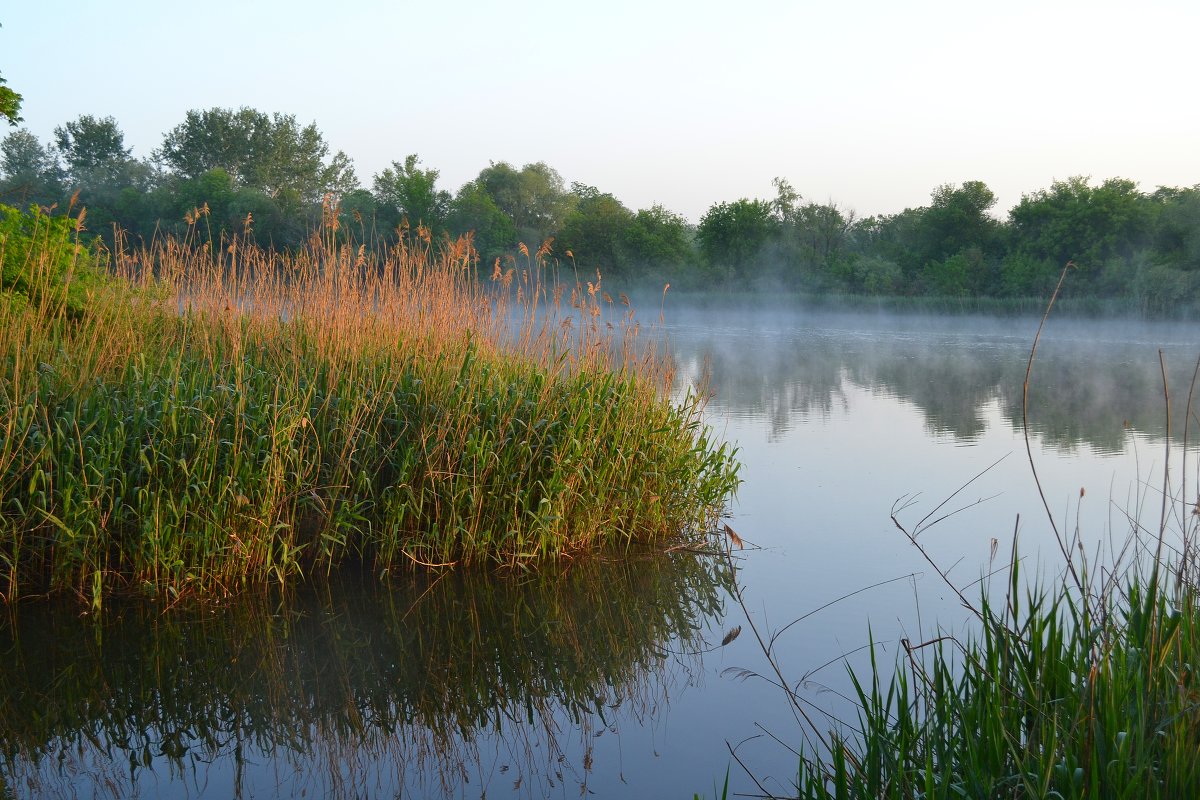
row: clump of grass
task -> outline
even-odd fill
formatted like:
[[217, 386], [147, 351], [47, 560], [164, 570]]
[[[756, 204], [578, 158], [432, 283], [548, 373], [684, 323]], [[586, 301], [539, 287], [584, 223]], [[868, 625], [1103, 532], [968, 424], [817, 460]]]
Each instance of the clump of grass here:
[[[491, 280], [481, 279], [469, 238], [438, 243], [423, 229], [383, 254], [343, 241], [331, 208], [325, 226], [295, 255], [256, 247], [250, 234], [219, 243], [165, 240], [113, 255], [118, 277], [89, 293], [86, 314], [70, 319], [60, 303], [38, 302], [0, 307], [0, 594], [8, 601], [33, 592], [73, 590], [97, 604], [109, 589], [131, 588], [151, 593], [222, 592], [262, 581], [285, 581], [351, 560], [369, 563], [379, 574], [411, 565], [524, 564], [592, 549], [658, 542], [703, 531], [738, 483], [731, 449], [714, 441], [703, 424], [699, 396], [674, 405], [667, 398], [670, 364], [638, 335], [638, 324], [594, 283], [558, 285], [544, 279], [546, 247], [525, 261], [494, 265]], [[52, 268], [46, 255], [35, 267]]]
[[919, 660], [911, 647], [909, 669], [881, 681], [882, 666], [873, 661], [870, 681], [854, 683], [860, 708], [858, 734], [834, 736], [827, 758], [803, 758], [796, 794], [813, 800], [861, 798], [1178, 798], [1195, 796], [1200, 783], [1200, 681], [1194, 667], [1200, 657], [1200, 618], [1193, 591], [1175, 595], [1162, 587], [1130, 581], [1125, 592], [1103, 597], [1096, 603], [1082, 602], [1064, 587], [1029, 589], [1020, 602], [1014, 560], [1013, 585], [1002, 608], [982, 603], [982, 631], [964, 642], [943, 638], [929, 645], [930, 656]]

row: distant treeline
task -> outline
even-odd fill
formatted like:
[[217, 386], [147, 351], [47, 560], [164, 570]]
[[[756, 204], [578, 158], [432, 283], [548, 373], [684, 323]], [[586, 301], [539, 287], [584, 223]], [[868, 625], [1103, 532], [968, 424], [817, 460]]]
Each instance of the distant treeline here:
[[542, 161], [517, 168], [503, 162], [491, 163], [453, 194], [438, 185], [439, 174], [411, 154], [375, 175], [365, 189], [344, 152], [332, 152], [315, 124], [302, 125], [291, 115], [214, 108], [189, 112], [147, 159], [134, 158], [115, 119], [84, 115], [57, 128], [48, 144], [20, 128], [0, 142], [0, 204], [67, 207], [71, 197], [87, 209], [86, 229], [109, 239], [118, 228], [136, 240], [166, 233], [218, 236], [251, 231], [259, 243], [290, 250], [303, 242], [320, 223], [324, 198], [335, 199], [343, 228], [372, 246], [382, 246], [420, 225], [436, 237], [472, 232], [484, 268], [552, 238], [551, 256], [585, 274], [599, 268], [610, 285], [671, 284], [690, 289], [760, 288], [889, 296], [1027, 297], [1047, 294], [1067, 260], [1076, 263], [1072, 294], [1130, 300], [1131, 309], [1154, 313], [1200, 302], [1200, 186], [1141, 191], [1133, 181], [1113, 177], [1097, 185], [1077, 176], [1025, 195], [1001, 220], [992, 215], [997, 198], [982, 181], [935, 187], [928, 205], [889, 215], [862, 217], [835, 204], [806, 201], [785, 179], [774, 180], [774, 197], [715, 203], [696, 225], [660, 205], [634, 211], [600, 188], [565, 181]]

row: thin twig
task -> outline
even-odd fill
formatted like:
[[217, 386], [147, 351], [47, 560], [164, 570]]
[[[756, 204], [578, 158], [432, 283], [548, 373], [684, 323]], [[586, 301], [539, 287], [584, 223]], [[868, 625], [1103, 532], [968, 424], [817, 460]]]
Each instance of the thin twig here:
[[1074, 261], [1068, 261], [1063, 268], [1056, 286], [1047, 305], [1031, 346], [1023, 387], [1022, 402], [1022, 425], [1024, 442], [1031, 471], [1048, 519], [1069, 571], [1076, 586], [1082, 594], [1083, 586], [1075, 567], [1073, 559], [1056, 524], [1037, 471], [1033, 456], [1029, 428], [1029, 396], [1030, 376], [1043, 329], [1064, 283], [1068, 272], [1074, 265]]

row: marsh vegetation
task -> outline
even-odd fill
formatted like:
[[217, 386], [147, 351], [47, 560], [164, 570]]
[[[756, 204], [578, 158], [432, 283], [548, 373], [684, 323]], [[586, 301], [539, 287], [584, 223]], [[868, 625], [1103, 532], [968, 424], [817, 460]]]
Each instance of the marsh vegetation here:
[[712, 440], [701, 418], [702, 398], [694, 393], [672, 402], [669, 364], [639, 333], [632, 311], [593, 282], [557, 283], [546, 273], [540, 252], [484, 281], [478, 278], [470, 238], [439, 244], [422, 228], [381, 255], [340, 241], [334, 209], [301, 251], [287, 255], [257, 247], [246, 237], [199, 241], [205, 211], [197, 209], [189, 236], [114, 254], [107, 279], [61, 218], [6, 209], [5, 220], [20, 220], [27, 247], [8, 237], [0, 318], [0, 596], [10, 603], [25, 595], [70, 590], [94, 605], [115, 588], [173, 597], [192, 590], [221, 595], [258, 582], [283, 582], [357, 562], [381, 577], [397, 569], [487, 563], [514, 566], [605, 548], [663, 547], [702, 534], [738, 483], [730, 446]]

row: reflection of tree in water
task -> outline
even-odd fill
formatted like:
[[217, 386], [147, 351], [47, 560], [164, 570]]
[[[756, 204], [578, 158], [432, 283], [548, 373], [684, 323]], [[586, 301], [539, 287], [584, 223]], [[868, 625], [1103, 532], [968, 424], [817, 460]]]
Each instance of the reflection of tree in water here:
[[847, 401], [843, 383], [844, 360], [833, 359], [820, 352], [820, 344], [811, 346], [773, 339], [716, 334], [687, 340], [684, 350], [674, 339], [678, 380], [695, 384], [707, 379], [709, 388], [716, 392], [711, 406], [735, 416], [766, 419], [771, 438], [783, 435], [794, 425], [797, 417], [828, 417], [835, 408], [845, 408]]
[[[455, 573], [406, 577], [385, 588], [371, 580], [344, 581], [284, 597], [244, 596], [225, 605], [163, 610], [143, 605], [112, 606], [98, 622], [80, 618], [75, 605], [25, 605], [0, 627], [0, 784], [36, 797], [55, 793], [124, 797], [148, 783], [156, 795], [168, 783], [186, 795], [232, 780], [231, 794], [253, 794], [265, 784], [284, 794], [348, 797], [434, 793], [482, 793], [488, 777], [535, 797], [572, 780], [585, 790], [592, 767], [591, 741], [616, 714], [638, 718], [648, 707], [665, 701], [667, 648], [695, 654], [706, 619], [719, 612], [727, 575], [720, 561], [677, 552], [666, 556], [583, 562], [533, 575], [507, 576]], [[561, 726], [582, 738], [582, 756], [569, 760], [560, 747]]]
[[[800, 420], [846, 404], [846, 382], [911, 403], [921, 410], [931, 431], [970, 442], [986, 431], [985, 407], [994, 402], [1014, 429], [1021, 428], [1022, 389], [1034, 324], [1011, 323], [994, 331], [975, 331], [969, 319], [929, 329], [906, 329], [860, 320], [855, 328], [842, 319], [827, 328], [798, 317], [795, 327], [734, 327], [696, 334], [689, 326], [672, 332], [672, 344], [680, 364], [709, 363], [715, 396], [712, 407], [730, 414], [766, 420], [773, 438], [783, 434]], [[1132, 429], [1161, 436], [1165, 428], [1162, 382], [1155, 344], [1121, 341], [1109, 328], [1104, 335], [1069, 327], [1069, 335], [1056, 339], [1050, 334], [1042, 341], [1034, 367], [1030, 395], [1031, 430], [1053, 446], [1070, 449], [1084, 443], [1105, 452], [1119, 452], [1126, 446], [1126, 422]], [[1195, 363], [1195, 352], [1178, 343], [1165, 348], [1175, 418], [1171, 433], [1182, 436], [1184, 407]], [[1031, 329], [1027, 337], [1015, 337], [1004, 330]]]

